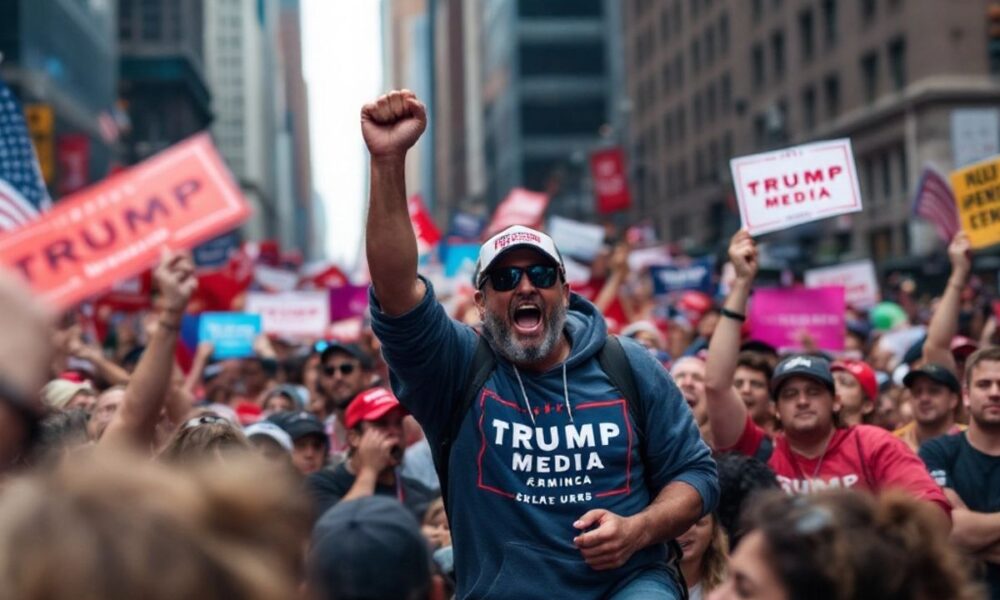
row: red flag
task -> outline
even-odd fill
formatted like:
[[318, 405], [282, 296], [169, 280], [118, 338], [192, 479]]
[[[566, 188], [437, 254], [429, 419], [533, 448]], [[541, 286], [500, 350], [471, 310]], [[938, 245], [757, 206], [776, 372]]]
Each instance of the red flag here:
[[630, 207], [631, 200], [624, 163], [624, 156], [620, 146], [596, 152], [591, 156], [591, 172], [594, 184], [594, 188], [597, 198], [597, 212], [604, 214], [624, 210]]
[[420, 194], [414, 194], [407, 201], [410, 219], [417, 237], [419, 253], [424, 254], [440, 241], [441, 235], [439, 231], [423, 203]]
[[88, 181], [90, 153], [90, 140], [85, 134], [67, 134], [59, 137], [57, 144], [57, 158], [59, 167], [58, 178], [58, 191], [60, 195], [67, 195], [86, 187]]
[[521, 188], [514, 188], [497, 208], [483, 236], [488, 238], [512, 225], [522, 225], [534, 228], [540, 228], [549, 199], [547, 194], [531, 191]]
[[938, 235], [945, 243], [949, 243], [960, 228], [960, 223], [956, 201], [948, 181], [932, 166], [928, 165], [924, 168], [913, 205], [913, 213], [930, 222], [934, 227]]

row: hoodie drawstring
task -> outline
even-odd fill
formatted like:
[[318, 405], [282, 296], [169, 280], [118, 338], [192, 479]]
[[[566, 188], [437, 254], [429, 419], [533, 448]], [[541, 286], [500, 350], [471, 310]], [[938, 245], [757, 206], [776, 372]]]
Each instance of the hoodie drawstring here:
[[[511, 365], [513, 369], [521, 390], [523, 399], [533, 425], [536, 425], [534, 412], [530, 404], [523, 382], [516, 365]], [[565, 361], [562, 366], [562, 376], [564, 387], [564, 401], [568, 416], [571, 424], [574, 423], [573, 416], [568, 394], [567, 369]]]

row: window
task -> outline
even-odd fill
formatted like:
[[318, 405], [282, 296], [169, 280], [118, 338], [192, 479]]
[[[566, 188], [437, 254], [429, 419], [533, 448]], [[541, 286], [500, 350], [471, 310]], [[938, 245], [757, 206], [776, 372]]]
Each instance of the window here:
[[802, 95], [802, 102], [803, 126], [808, 132], [815, 128], [817, 119], [816, 104], [816, 90], [812, 85], [803, 90]]
[[721, 113], [727, 116], [730, 112], [732, 107], [732, 95], [731, 78], [728, 72], [726, 73], [721, 80], [720, 89], [720, 93]]
[[700, 4], [699, 0], [690, 0], [690, 12], [693, 18], [698, 16]]
[[717, 174], [720, 168], [724, 168], [720, 160], [719, 151], [719, 145], [717, 141], [714, 140], [710, 142], [708, 158], [708, 179], [713, 181], [717, 179]]
[[759, 90], [763, 87], [765, 80], [765, 63], [763, 47], [759, 43], [754, 45], [751, 53], [752, 69], [752, 76], [753, 86], [755, 90]]
[[732, 133], [729, 131], [727, 131], [724, 136], [723, 140], [722, 151], [722, 159], [728, 163], [728, 160], [734, 157], [734, 150], [732, 138]]
[[694, 39], [691, 44], [691, 58], [692, 72], [696, 77], [699, 72], [701, 64], [701, 49], [699, 39]]
[[785, 40], [783, 31], [777, 31], [772, 34], [771, 42], [774, 74], [775, 78], [779, 80], [783, 78], [785, 71]]
[[674, 34], [679, 35], [682, 30], [682, 11], [681, 0], [675, 0], [674, 8], [673, 12], [674, 12], [673, 18]]
[[695, 183], [698, 184], [702, 183], [705, 179], [706, 171], [704, 161], [704, 155], [701, 149], [697, 149], [695, 157]]
[[874, 201], [875, 191], [874, 174], [873, 161], [870, 157], [866, 157], [862, 162], [862, 177], [864, 186], [863, 191], [863, 196]]
[[674, 140], [674, 131], [672, 114], [668, 112], [665, 116], [663, 120], [664, 143], [667, 145], [672, 144]]
[[715, 33], [713, 27], [708, 27], [705, 32], [703, 41], [705, 52], [705, 61], [707, 66], [711, 66], [715, 60]]
[[680, 90], [684, 83], [684, 63], [682, 54], [678, 54], [675, 58], [673, 72], [675, 83], [675, 88]]
[[906, 70], [906, 48], [905, 39], [898, 38], [889, 42], [888, 53], [890, 75], [894, 91], [900, 91], [904, 89], [907, 83]]
[[754, 136], [755, 146], [759, 149], [764, 148], [767, 144], [767, 129], [766, 118], [762, 113], [754, 117]]
[[518, 14], [524, 17], [601, 17], [603, 13], [603, 0], [547, 0], [543, 2], [538, 2], [534, 0], [518, 0]]
[[863, 20], [866, 25], [871, 23], [875, 19], [877, 3], [876, 0], [859, 0], [860, 4], [860, 9]]
[[663, 65], [661, 73], [662, 87], [662, 91], [664, 95], [669, 94], [671, 89], [672, 79], [671, 66], [669, 62]]
[[684, 107], [679, 107], [676, 119], [676, 127], [678, 134], [678, 138], [680, 141], [684, 141], [686, 137], [686, 116]]
[[724, 14], [720, 16], [718, 23], [719, 39], [719, 52], [722, 57], [728, 55], [730, 42], [729, 21], [728, 14]]
[[825, 39], [827, 47], [831, 47], [835, 45], [837, 41], [838, 32], [837, 19], [837, 0], [823, 0], [822, 7], [824, 23]]
[[806, 10], [799, 14], [799, 22], [800, 43], [802, 62], [807, 63], [811, 61], [815, 54], [814, 31], [814, 21], [812, 9]]
[[763, 0], [753, 0], [752, 5], [752, 11], [753, 21], [755, 24], [760, 22], [763, 16]]
[[574, 134], [587, 135], [595, 133], [606, 120], [607, 108], [604, 97], [590, 99], [574, 99], [571, 111], [564, 102], [546, 102], [533, 100], [523, 102], [521, 106], [521, 130], [525, 135]]
[[660, 18], [660, 29], [661, 39], [664, 43], [668, 42], [670, 38], [671, 24], [668, 10], [664, 8], [661, 13]]
[[874, 52], [869, 52], [861, 58], [860, 63], [862, 82], [866, 101], [870, 103], [874, 102], [878, 93], [878, 55]]
[[[566, 40], [568, 41], [521, 42], [519, 53], [520, 72], [524, 76], [570, 75], [601, 75], [604, 71], [605, 48], [600, 41], [584, 41]], [[643, 61], [649, 48], [643, 44]]]
[[880, 158], [880, 165], [882, 188], [882, 195], [884, 199], [891, 199], [893, 190], [892, 183], [890, 156], [889, 152], [883, 152]]
[[905, 146], [901, 144], [898, 148], [896, 155], [899, 163], [898, 168], [901, 194], [908, 195], [910, 187], [909, 176], [909, 167], [907, 161]]
[[708, 124], [712, 124], [715, 121], [717, 109], [717, 96], [715, 84], [710, 84], [705, 94], [706, 116], [706, 120]]
[[694, 119], [693, 126], [696, 131], [701, 129], [703, 122], [703, 104], [701, 100], [700, 94], [696, 94], [692, 99], [692, 103], [693, 119]]
[[836, 74], [829, 74], [824, 81], [824, 92], [827, 117], [832, 119], [839, 115], [840, 111], [840, 87], [839, 76]]

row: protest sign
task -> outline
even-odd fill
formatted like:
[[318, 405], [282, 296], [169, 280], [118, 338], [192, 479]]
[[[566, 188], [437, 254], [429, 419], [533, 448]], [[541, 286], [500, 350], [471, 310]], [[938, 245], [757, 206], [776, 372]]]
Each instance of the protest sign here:
[[235, 231], [231, 231], [207, 241], [195, 247], [192, 251], [194, 262], [199, 269], [221, 268], [229, 261], [231, 255], [239, 249], [240, 244], [239, 233]]
[[562, 255], [570, 257], [586, 262], [592, 261], [600, 251], [604, 241], [605, 231], [602, 226], [577, 221], [556, 216], [550, 217], [548, 232]]
[[261, 334], [261, 316], [257, 314], [250, 314], [230, 312], [207, 312], [201, 314], [198, 320], [198, 342], [210, 342], [214, 345], [213, 359], [243, 358], [254, 354], [253, 345], [257, 336]]
[[951, 111], [951, 132], [952, 154], [956, 167], [963, 167], [982, 160], [1000, 153], [1000, 112], [995, 108], [960, 108]]
[[368, 306], [368, 286], [358, 286], [349, 284], [338, 288], [329, 289], [329, 301], [330, 321], [337, 321], [359, 316], [363, 316]]
[[700, 259], [694, 260], [685, 265], [651, 266], [649, 270], [653, 281], [654, 295], [661, 297], [675, 292], [687, 290], [695, 290], [711, 294], [715, 292], [712, 277], [714, 262], [712, 256]]
[[628, 209], [631, 205], [631, 201], [624, 161], [624, 155], [620, 146], [595, 152], [590, 158], [591, 174], [597, 201], [597, 212], [605, 214]]
[[249, 208], [214, 148], [208, 134], [199, 134], [166, 150], [130, 169], [61, 201], [50, 211], [31, 223], [0, 237], [0, 264], [20, 273], [43, 299], [62, 309], [109, 288], [114, 282], [142, 272], [158, 260], [162, 248], [186, 249], [240, 224], [249, 214]]
[[292, 337], [321, 338], [330, 322], [329, 291], [296, 291], [294, 292], [273, 293], [253, 292], [247, 294], [245, 312], [259, 314], [262, 319], [262, 328], [265, 333]]
[[871, 260], [867, 259], [838, 265], [814, 269], [806, 271], [804, 275], [805, 286], [811, 288], [837, 286], [843, 287], [845, 291], [845, 300], [847, 304], [855, 308], [866, 309], [872, 307], [880, 301], [880, 292], [874, 266]]
[[481, 216], [462, 211], [458, 211], [453, 214], [447, 234], [448, 238], [456, 238], [464, 240], [477, 240], [479, 237], [485, 225], [485, 218]]
[[652, 247], [632, 250], [629, 254], [628, 261], [629, 268], [634, 272], [638, 272], [653, 266], [671, 265], [673, 262], [669, 246], [665, 245], [660, 245]]
[[418, 244], [418, 252], [423, 255], [428, 253], [432, 247], [440, 241], [441, 237], [440, 232], [434, 223], [419, 194], [415, 194], [410, 197], [407, 202], [408, 210], [410, 218]]
[[989, 246], [1000, 241], [1000, 157], [996, 157], [952, 172], [950, 176], [952, 186], [958, 207], [960, 220], [963, 230], [968, 234], [972, 247], [977, 249]]
[[297, 272], [281, 268], [260, 264], [254, 266], [254, 281], [266, 291], [282, 292], [294, 290], [299, 282], [300, 277]]
[[444, 275], [448, 278], [460, 277], [464, 275], [471, 279], [478, 259], [480, 246], [476, 244], [458, 244], [456, 245], [448, 245], [443, 248]]
[[861, 194], [850, 139], [840, 139], [831, 141], [808, 144], [782, 150], [731, 159], [730, 164], [743, 227], [754, 236], [833, 216], [862, 211]]
[[484, 235], [489, 237], [513, 225], [522, 225], [534, 228], [539, 228], [550, 197], [543, 193], [534, 192], [521, 188], [514, 188], [498, 206]]
[[844, 350], [845, 326], [845, 310], [844, 289], [840, 287], [823, 287], [819, 288], [763, 288], [755, 291], [750, 306], [748, 318], [751, 330], [751, 338], [765, 342], [781, 350], [802, 350], [802, 334], [808, 335], [820, 349], [837, 352]]

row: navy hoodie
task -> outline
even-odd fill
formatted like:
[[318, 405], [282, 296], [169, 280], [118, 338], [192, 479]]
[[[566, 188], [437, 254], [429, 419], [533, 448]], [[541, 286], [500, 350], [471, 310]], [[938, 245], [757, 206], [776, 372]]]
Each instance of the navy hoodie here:
[[[591, 509], [602, 508], [625, 517], [641, 512], [661, 488], [674, 480], [688, 483], [701, 495], [703, 514], [713, 509], [719, 496], [715, 465], [678, 388], [660, 364], [645, 349], [630, 340], [621, 340], [634, 371], [641, 401], [646, 405], [647, 464], [643, 464], [626, 402], [606, 376], [595, 358], [608, 335], [603, 317], [591, 303], [573, 293], [565, 327], [573, 349], [565, 364], [569, 396], [569, 410], [564, 399], [563, 364], [543, 373], [519, 371], [526, 391], [522, 393], [511, 364], [498, 355], [497, 367], [465, 417], [450, 452], [448, 498], [459, 599], [604, 598], [647, 569], [664, 566], [667, 555], [665, 543], [639, 550], [623, 567], [608, 571], [591, 570], [574, 544], [574, 522]], [[390, 317], [382, 313], [372, 291], [373, 330], [380, 340], [395, 393], [421, 424], [432, 447], [438, 446], [471, 367], [478, 336], [472, 329], [449, 318], [435, 298], [431, 284], [424, 279], [428, 291], [420, 304], [403, 316]]]

